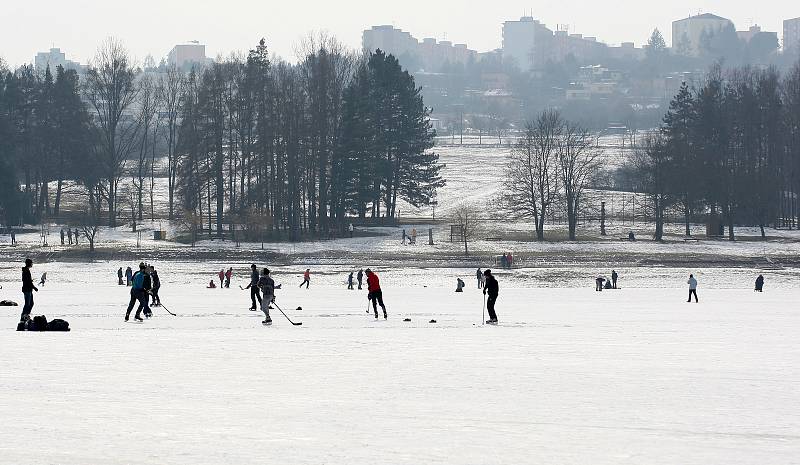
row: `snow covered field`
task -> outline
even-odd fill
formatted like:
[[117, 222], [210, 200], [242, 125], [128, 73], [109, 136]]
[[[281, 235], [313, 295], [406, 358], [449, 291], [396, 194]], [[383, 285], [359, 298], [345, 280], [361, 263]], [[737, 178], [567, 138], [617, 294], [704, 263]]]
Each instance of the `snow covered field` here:
[[[751, 291], [755, 271], [736, 269], [689, 270], [661, 268], [621, 270], [623, 290], [595, 293], [591, 287], [591, 274], [610, 270], [536, 268], [500, 273], [499, 327], [480, 326], [482, 300], [470, 269], [404, 269], [379, 268], [391, 318], [377, 322], [365, 313], [366, 293], [344, 289], [346, 266], [316, 267], [310, 291], [297, 289], [302, 265], [275, 268], [279, 305], [304, 326], [294, 328], [275, 310], [273, 327], [262, 327], [260, 313], [248, 312], [249, 296], [237, 288], [245, 282], [244, 263], [237, 263], [232, 289], [203, 289], [218, 266], [183, 262], [156, 263], [163, 281], [162, 298], [177, 318], [156, 309], [156, 318], [140, 325], [122, 323], [128, 289], [115, 285], [117, 263], [49, 263], [34, 268], [34, 277], [46, 269], [51, 281], [36, 296], [35, 313], [69, 320], [72, 333], [14, 333], [20, 308], [0, 308], [0, 419], [0, 464], [426, 464], [800, 464], [800, 394], [798, 289], [795, 270], [770, 271], [763, 295]], [[17, 263], [0, 266], [1, 298], [19, 299]], [[700, 305], [684, 303], [686, 272], [694, 271], [700, 280]], [[466, 293], [454, 294], [455, 276], [466, 278]]]

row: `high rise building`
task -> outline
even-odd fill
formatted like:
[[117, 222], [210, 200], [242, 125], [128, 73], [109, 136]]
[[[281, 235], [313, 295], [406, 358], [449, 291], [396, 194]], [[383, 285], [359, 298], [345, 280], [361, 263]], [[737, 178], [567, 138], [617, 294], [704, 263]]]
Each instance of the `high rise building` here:
[[503, 25], [503, 62], [514, 62], [524, 72], [535, 68], [544, 60], [547, 47], [545, 43], [553, 36], [553, 32], [540, 22], [532, 17], [523, 17], [516, 21], [506, 21]]
[[201, 44], [197, 41], [191, 41], [185, 44], [181, 44], [177, 45], [169, 52], [167, 60], [168, 65], [183, 69], [187, 69], [192, 67], [205, 65], [209, 61], [205, 52], [205, 45]]
[[800, 53], [800, 17], [784, 21], [783, 42], [784, 52]]
[[409, 33], [393, 27], [394, 26], [375, 26], [363, 32], [362, 37], [362, 46], [364, 50], [371, 52], [379, 49], [400, 59], [404, 66], [416, 67], [410, 71], [429, 70], [436, 70], [446, 63], [458, 63], [465, 64], [472, 60], [477, 59], [477, 52], [468, 48], [466, 44], [454, 44], [447, 40], [439, 41], [433, 38], [425, 38], [421, 43]]
[[675, 52], [682, 55], [691, 56], [698, 56], [701, 54], [703, 37], [716, 34], [723, 30], [730, 28], [735, 29], [733, 23], [728, 19], [712, 14], [708, 13], [679, 20], [673, 22], [672, 27], [672, 47]]
[[49, 65], [51, 73], [55, 74], [55, 71], [58, 66], [62, 66], [66, 70], [74, 70], [80, 73], [86, 70], [84, 66], [76, 62], [66, 59], [66, 55], [58, 48], [52, 48], [47, 52], [38, 52], [34, 59], [34, 67], [39, 72], [44, 72]]

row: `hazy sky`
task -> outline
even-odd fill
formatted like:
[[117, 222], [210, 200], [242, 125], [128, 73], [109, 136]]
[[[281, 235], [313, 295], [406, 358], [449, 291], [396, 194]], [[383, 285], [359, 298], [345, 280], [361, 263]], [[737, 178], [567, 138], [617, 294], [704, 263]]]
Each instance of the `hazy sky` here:
[[93, 55], [98, 43], [110, 35], [121, 39], [140, 61], [149, 53], [159, 60], [177, 43], [196, 39], [206, 44], [209, 56], [247, 50], [253, 47], [261, 36], [266, 37], [271, 50], [294, 61], [294, 47], [307, 32], [327, 30], [349, 46], [360, 46], [361, 31], [371, 25], [392, 24], [412, 33], [417, 38], [434, 37], [468, 44], [471, 48], [483, 51], [501, 47], [501, 22], [530, 13], [553, 29], [560, 24], [568, 24], [571, 32], [594, 36], [607, 43], [634, 41], [638, 45], [645, 42], [654, 27], [660, 28], [670, 43], [671, 20], [702, 12], [712, 12], [732, 19], [740, 30], [756, 23], [782, 36], [782, 20], [800, 16], [800, 0], [605, 0], [543, 0], [535, 1], [513, 0], [482, 1], [454, 0], [328, 0], [324, 1], [286, 0], [4, 0], [0, 20], [0, 56], [13, 65], [31, 62], [35, 53], [56, 46], [67, 52], [67, 57], [84, 63]]

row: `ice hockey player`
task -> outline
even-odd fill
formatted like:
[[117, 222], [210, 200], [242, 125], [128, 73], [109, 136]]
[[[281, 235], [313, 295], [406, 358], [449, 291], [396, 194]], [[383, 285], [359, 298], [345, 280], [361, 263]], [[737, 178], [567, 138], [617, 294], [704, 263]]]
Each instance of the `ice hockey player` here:
[[689, 281], [688, 279], [687, 283], [689, 286], [689, 298], [686, 302], [691, 302], [691, 299], [694, 294], [695, 302], [696, 303], [698, 303], [697, 290], [698, 283], [694, 276], [690, 274]]
[[261, 291], [263, 295], [261, 302], [261, 309], [264, 313], [266, 318], [262, 323], [265, 325], [270, 325], [273, 323], [269, 313], [270, 304], [274, 301], [275, 295], [275, 284], [273, 280], [270, 276], [270, 269], [264, 268], [261, 276], [258, 282], [258, 287]]
[[135, 304], [138, 302], [137, 310], [134, 319], [137, 321], [142, 322], [141, 313], [144, 308], [149, 308], [147, 304], [149, 298], [145, 289], [145, 278], [149, 278], [147, 275], [147, 268], [144, 263], [140, 263], [139, 270], [133, 275], [132, 282], [132, 288], [130, 292], [131, 298], [127, 310], [126, 309], [125, 322], [129, 321], [130, 314]]
[[498, 319], [495, 310], [495, 304], [499, 294], [499, 284], [491, 272], [491, 270], [484, 270], [485, 283], [483, 293], [488, 296], [486, 304], [488, 313], [490, 318], [486, 323], [489, 324], [498, 324]]
[[367, 277], [368, 294], [368, 298], [372, 303], [376, 320], [379, 316], [377, 307], [379, 304], [383, 311], [384, 319], [388, 319], [387, 311], [382, 298], [382, 291], [380, 285], [378, 276], [368, 268], [365, 272]]
[[250, 289], [251, 304], [250, 311], [257, 311], [257, 306], [256, 302], [261, 303], [262, 299], [261, 295], [259, 291], [259, 283], [260, 277], [256, 265], [252, 263], [251, 268], [250, 282], [245, 289]]
[[357, 274], [358, 288], [358, 290], [362, 290], [363, 273], [363, 269], [360, 269]]
[[763, 292], [764, 279], [763, 275], [759, 275], [756, 280], [755, 283], [755, 291], [758, 292]]
[[21, 316], [20, 321], [25, 322], [30, 316], [31, 311], [34, 306], [33, 291], [39, 292], [37, 288], [32, 281], [31, 270], [33, 263], [29, 258], [25, 260], [25, 265], [22, 269], [22, 290], [24, 297], [24, 304]]
[[39, 284], [40, 286], [44, 286], [46, 282], [47, 278], [47, 272], [44, 272], [41, 276]]
[[152, 291], [151, 291], [153, 306], [161, 306], [160, 298], [158, 294], [161, 286], [159, 277], [157, 272], [152, 265], [150, 268], [150, 274], [152, 282]]
[[303, 276], [303, 281], [300, 285], [299, 287], [302, 288], [305, 284], [307, 289], [309, 288], [310, 284], [310, 269], [306, 269]]

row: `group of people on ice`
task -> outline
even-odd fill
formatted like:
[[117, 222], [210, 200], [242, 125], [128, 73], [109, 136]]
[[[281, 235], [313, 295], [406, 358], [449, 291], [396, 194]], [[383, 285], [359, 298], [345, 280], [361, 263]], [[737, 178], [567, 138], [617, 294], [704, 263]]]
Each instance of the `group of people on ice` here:
[[[132, 275], [129, 281], [131, 289], [130, 294], [130, 299], [125, 316], [125, 322], [129, 321], [130, 315], [134, 306], [139, 303], [134, 316], [134, 320], [138, 322], [143, 322], [142, 315], [146, 318], [152, 317], [152, 313], [151, 306], [160, 306], [161, 302], [158, 293], [161, 286], [160, 279], [157, 272], [153, 266], [146, 264], [143, 262], [139, 264], [139, 270]], [[121, 267], [118, 271], [118, 278], [122, 271]]]

